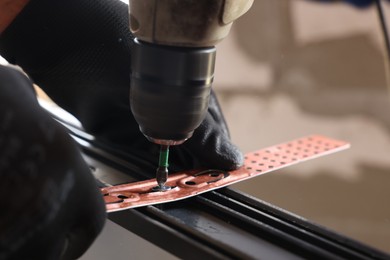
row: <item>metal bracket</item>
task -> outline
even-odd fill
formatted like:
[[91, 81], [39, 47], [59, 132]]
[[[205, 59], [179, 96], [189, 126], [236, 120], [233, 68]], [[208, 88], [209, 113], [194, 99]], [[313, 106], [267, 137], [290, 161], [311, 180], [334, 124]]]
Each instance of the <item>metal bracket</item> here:
[[245, 180], [292, 165], [308, 160], [340, 151], [351, 147], [348, 143], [317, 135], [313, 135], [270, 147], [246, 154], [244, 166], [234, 171], [227, 172], [219, 170], [191, 170], [173, 174], [168, 177], [167, 185], [173, 187], [171, 190], [157, 192], [152, 190], [156, 185], [155, 179], [102, 188], [101, 191], [104, 197], [106, 204], [107, 212], [113, 212], [138, 207], [180, 200], [223, 187]]

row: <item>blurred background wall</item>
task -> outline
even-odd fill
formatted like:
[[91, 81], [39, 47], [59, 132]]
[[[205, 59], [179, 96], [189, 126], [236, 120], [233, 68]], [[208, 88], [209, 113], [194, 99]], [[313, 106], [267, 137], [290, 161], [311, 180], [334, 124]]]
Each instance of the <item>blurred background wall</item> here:
[[[235, 24], [228, 39], [219, 44], [215, 86], [235, 143], [246, 152], [313, 133], [323, 134], [351, 142], [353, 146], [350, 150], [243, 182], [234, 187], [300, 215], [322, 225], [386, 251], [390, 252], [390, 95], [386, 87], [382, 49], [382, 37], [378, 18], [375, 7], [361, 10], [342, 3], [328, 4], [302, 0], [256, 0], [251, 10]], [[390, 6], [385, 4], [387, 16], [390, 16]]]

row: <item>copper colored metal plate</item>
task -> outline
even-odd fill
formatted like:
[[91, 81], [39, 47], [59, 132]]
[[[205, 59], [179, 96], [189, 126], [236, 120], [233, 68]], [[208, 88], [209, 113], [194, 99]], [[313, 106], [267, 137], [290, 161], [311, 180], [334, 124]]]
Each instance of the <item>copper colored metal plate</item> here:
[[234, 171], [227, 172], [218, 170], [193, 170], [172, 174], [168, 178], [167, 185], [173, 187], [171, 190], [160, 192], [151, 191], [157, 184], [155, 179], [103, 188], [101, 191], [104, 197], [106, 204], [107, 212], [113, 212], [143, 206], [175, 201], [187, 198], [212, 190], [223, 187], [288, 166], [329, 154], [349, 148], [349, 144], [345, 142], [331, 139], [323, 136], [313, 135], [270, 147], [246, 154], [244, 166]]

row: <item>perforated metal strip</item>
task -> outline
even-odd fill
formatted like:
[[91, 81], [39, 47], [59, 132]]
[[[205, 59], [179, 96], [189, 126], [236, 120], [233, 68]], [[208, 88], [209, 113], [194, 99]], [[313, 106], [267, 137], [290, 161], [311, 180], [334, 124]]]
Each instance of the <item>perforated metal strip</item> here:
[[270, 147], [246, 154], [244, 166], [235, 171], [227, 172], [216, 170], [192, 170], [170, 175], [166, 184], [174, 188], [168, 191], [162, 192], [153, 192], [152, 190], [156, 185], [155, 179], [109, 187], [101, 189], [106, 205], [107, 211], [111, 212], [143, 206], [175, 201], [187, 198], [212, 190], [226, 186], [285, 167], [349, 148], [349, 144], [345, 142], [331, 139], [323, 136], [313, 135]]

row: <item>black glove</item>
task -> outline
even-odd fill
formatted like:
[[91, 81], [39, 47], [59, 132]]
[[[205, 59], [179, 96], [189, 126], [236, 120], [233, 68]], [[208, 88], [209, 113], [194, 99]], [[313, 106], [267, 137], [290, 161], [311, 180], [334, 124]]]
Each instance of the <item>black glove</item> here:
[[106, 216], [104, 203], [95, 181], [76, 146], [65, 129], [51, 118], [38, 104], [30, 81], [21, 72], [0, 65], [0, 189], [2, 193], [0, 197], [0, 259], [59, 259], [62, 254], [65, 259], [74, 259], [79, 257], [90, 245], [102, 229]]
[[[159, 146], [149, 142], [140, 132], [138, 126], [131, 113], [129, 102], [130, 75], [131, 71], [130, 63], [132, 36], [128, 28], [128, 6], [116, 0], [32, 0], [0, 38], [0, 52], [9, 62], [20, 65], [38, 85], [44, 89], [53, 100], [80, 120], [86, 130], [102, 141], [116, 146], [129, 153], [135, 153], [157, 164]], [[170, 163], [177, 169], [189, 168], [202, 166], [225, 169], [235, 169], [243, 163], [242, 153], [230, 142], [227, 127], [215, 96], [213, 96], [210, 103], [209, 113], [203, 123], [195, 132], [193, 137], [183, 145], [171, 148]]]

